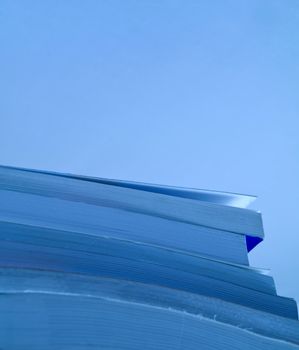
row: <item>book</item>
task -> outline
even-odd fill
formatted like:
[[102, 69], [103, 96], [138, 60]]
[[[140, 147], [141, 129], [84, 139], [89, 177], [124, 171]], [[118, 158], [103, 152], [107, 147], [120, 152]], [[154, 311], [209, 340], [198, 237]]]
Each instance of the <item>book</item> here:
[[1, 310], [0, 325], [1, 347], [13, 349], [84, 349], [88, 348], [121, 349], [137, 349], [144, 347], [151, 349], [233, 349], [298, 349], [299, 339], [298, 322], [285, 318], [224, 302], [219, 299], [184, 292], [158, 286], [149, 286], [135, 282], [42, 271], [0, 269], [0, 306]]
[[[103, 184], [99, 182], [82, 180], [66, 176], [59, 176], [55, 174], [41, 173], [5, 167], [0, 167], [0, 201], [1, 215], [0, 220], [9, 221], [16, 221], [20, 223], [40, 223], [53, 228], [78, 230], [115, 237], [157, 245], [162, 245], [176, 249], [196, 252], [229, 261], [242, 264], [248, 264], [247, 252], [263, 239], [263, 229], [260, 214], [252, 210], [238, 208], [207, 201], [183, 198], [147, 191], [112, 185]], [[231, 249], [221, 248], [227, 246]]]

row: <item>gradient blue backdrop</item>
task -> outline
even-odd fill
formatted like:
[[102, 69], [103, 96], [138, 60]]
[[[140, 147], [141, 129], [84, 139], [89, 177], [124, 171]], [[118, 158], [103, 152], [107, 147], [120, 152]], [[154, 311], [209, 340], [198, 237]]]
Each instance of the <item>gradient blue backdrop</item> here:
[[131, 0], [91, 1], [31, 1], [1, 0], [0, 5], [0, 119], [0, 163], [10, 165], [149, 182], [257, 194], [260, 198], [253, 207], [263, 211], [266, 240], [250, 254], [253, 265], [271, 268], [280, 293], [299, 299], [298, 271], [299, 267], [299, 166], [298, 162], [299, 140], [299, 4], [298, 0], [198, 1], [136, 1]]

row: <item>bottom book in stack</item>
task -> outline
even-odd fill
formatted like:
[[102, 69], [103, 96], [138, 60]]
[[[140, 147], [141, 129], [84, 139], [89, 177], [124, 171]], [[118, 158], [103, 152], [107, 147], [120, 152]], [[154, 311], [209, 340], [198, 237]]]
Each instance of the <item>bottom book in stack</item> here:
[[2, 268], [0, 274], [1, 298], [0, 336], [1, 349], [128, 349], [253, 349], [298, 349], [299, 340], [298, 325], [295, 320], [253, 309], [219, 299], [169, 288], [122, 280], [46, 271], [24, 269]]
[[0, 348], [9, 349], [124, 349], [217, 349], [299, 349], [299, 333], [296, 302], [291, 299], [277, 296], [273, 280], [266, 271], [155, 246], [46, 228], [1, 222], [0, 266], [0, 324]]

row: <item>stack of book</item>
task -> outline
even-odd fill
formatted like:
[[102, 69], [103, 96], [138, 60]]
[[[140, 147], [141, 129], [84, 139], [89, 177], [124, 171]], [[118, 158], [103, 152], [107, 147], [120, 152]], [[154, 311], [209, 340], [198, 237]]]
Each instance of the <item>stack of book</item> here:
[[299, 326], [296, 302], [292, 299], [278, 296], [273, 279], [266, 270], [249, 267], [248, 252], [263, 240], [263, 227], [260, 213], [245, 208], [255, 199], [250, 196], [71, 175], [1, 166], [0, 174], [0, 349], [60, 349], [185, 349], [299, 349]]

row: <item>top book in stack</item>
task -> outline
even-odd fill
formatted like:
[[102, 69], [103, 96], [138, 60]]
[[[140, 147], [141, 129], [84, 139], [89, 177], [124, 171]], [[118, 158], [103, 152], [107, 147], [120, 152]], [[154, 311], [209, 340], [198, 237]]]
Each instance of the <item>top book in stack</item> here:
[[6, 167], [1, 166], [0, 171], [1, 208], [0, 221], [38, 226], [93, 235], [99, 237], [106, 237], [166, 248], [237, 264], [248, 265], [248, 252], [263, 239], [263, 227], [260, 213], [245, 208], [255, 197], [220, 192], [197, 190], [113, 180]]

